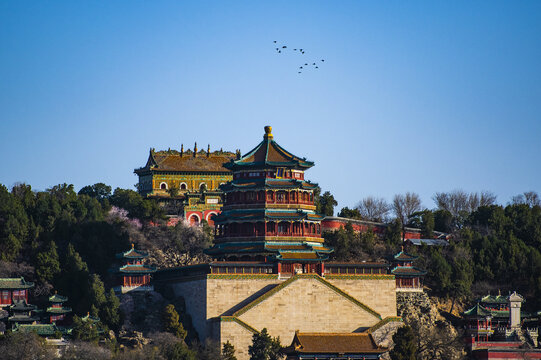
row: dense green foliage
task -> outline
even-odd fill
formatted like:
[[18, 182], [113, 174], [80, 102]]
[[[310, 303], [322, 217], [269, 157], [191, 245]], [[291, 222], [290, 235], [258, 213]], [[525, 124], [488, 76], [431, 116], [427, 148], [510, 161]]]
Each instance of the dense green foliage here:
[[393, 349], [389, 353], [391, 360], [416, 360], [416, 355], [417, 349], [415, 337], [413, 330], [410, 326], [401, 326], [397, 331], [392, 338], [395, 345]]
[[[486, 192], [480, 195], [457, 192], [449, 195], [439, 194], [440, 209], [416, 211], [407, 217], [407, 226], [420, 228], [423, 238], [432, 238], [435, 231], [446, 232], [451, 235], [449, 247], [410, 246], [407, 251], [421, 255], [416, 265], [427, 270], [425, 282], [435, 295], [468, 300], [472, 297], [499, 291], [505, 292], [517, 290], [528, 298], [527, 307], [537, 308], [541, 305], [541, 208], [536, 201], [536, 194], [532, 192], [525, 193], [530, 201], [525, 201], [526, 195], [516, 197], [517, 202], [504, 206], [492, 204], [495, 197]], [[336, 231], [324, 234], [327, 243], [335, 248], [334, 259], [342, 261], [354, 261], [383, 258], [399, 250], [402, 243], [402, 232], [401, 221], [395, 218], [387, 223], [384, 233], [379, 239], [369, 232], [364, 234], [356, 234], [350, 226]], [[358, 218], [356, 210], [345, 208], [339, 214], [352, 218]], [[454, 199], [451, 205], [443, 201], [448, 198]]]
[[164, 216], [156, 202], [144, 199], [137, 193], [131, 190], [116, 189], [111, 195], [111, 186], [99, 183], [81, 189], [78, 195], [74, 190], [73, 185], [61, 184], [41, 192], [34, 192], [28, 184], [17, 184], [10, 191], [4, 186], [0, 184], [0, 277], [24, 276], [28, 280], [37, 283], [33, 293], [38, 299], [33, 300], [40, 302], [39, 297], [46, 298], [51, 292], [53, 288], [70, 299], [68, 304], [73, 307], [75, 314], [85, 314], [91, 310], [101, 317], [106, 325], [113, 329], [117, 329], [121, 322], [118, 299], [110, 293], [106, 295], [105, 289], [112, 285], [112, 277], [109, 270], [115, 262], [115, 254], [128, 249], [135, 235], [133, 229], [140, 231], [141, 223], [159, 222]]
[[235, 349], [233, 345], [228, 341], [225, 343], [223, 343], [222, 350], [222, 359], [225, 360], [237, 360], [237, 359], [235, 355]]
[[279, 338], [272, 338], [268, 333], [266, 327], [260, 332], [254, 334], [252, 338], [252, 345], [249, 346], [248, 352], [250, 356], [250, 360], [277, 360], [283, 358], [283, 354], [281, 352], [281, 346]]
[[316, 207], [316, 212], [323, 215], [328, 216], [334, 216], [334, 207], [338, 204], [333, 195], [328, 191], [321, 194], [321, 190], [318, 186], [314, 191], [314, 204]]
[[171, 333], [177, 337], [183, 340], [185, 339], [187, 334], [182, 325], [180, 321], [180, 317], [173, 304], [168, 304], [165, 308], [163, 314], [163, 318], [164, 330]]

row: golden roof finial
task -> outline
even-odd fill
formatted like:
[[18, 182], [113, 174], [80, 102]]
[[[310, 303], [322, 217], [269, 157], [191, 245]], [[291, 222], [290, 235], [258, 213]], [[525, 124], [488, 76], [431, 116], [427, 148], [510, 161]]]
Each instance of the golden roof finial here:
[[181, 145], [180, 156], [182, 157], [184, 152], [183, 145], [182, 143]]
[[264, 139], [271, 139], [273, 138], [272, 131], [272, 127], [270, 126], [265, 126], [264, 128], [265, 132]]
[[134, 243], [131, 243], [131, 246], [133, 250], [134, 248]]

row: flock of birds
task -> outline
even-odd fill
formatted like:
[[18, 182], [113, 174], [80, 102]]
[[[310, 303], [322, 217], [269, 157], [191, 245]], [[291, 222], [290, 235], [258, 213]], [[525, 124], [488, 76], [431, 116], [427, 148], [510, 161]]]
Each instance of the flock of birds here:
[[[324, 63], [325, 59], [320, 59], [319, 62], [304, 62], [306, 63], [300, 65], [298, 69], [298, 73], [300, 74], [304, 71], [311, 69], [319, 69], [319, 67], [320, 63]], [[274, 43], [276, 47], [276, 52], [280, 54], [283, 52], [289, 51], [287, 45], [277, 45], [276, 46], [277, 42], [275, 39]], [[293, 51], [297, 52], [302, 55], [303, 54], [305, 54], [305, 50], [301, 48], [294, 48]]]

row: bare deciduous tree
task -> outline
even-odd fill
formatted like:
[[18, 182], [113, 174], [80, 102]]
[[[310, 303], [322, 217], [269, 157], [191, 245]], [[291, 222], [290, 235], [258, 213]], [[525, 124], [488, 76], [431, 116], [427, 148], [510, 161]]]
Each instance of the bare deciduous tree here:
[[468, 193], [462, 190], [458, 189], [445, 193], [446, 192], [437, 193], [432, 197], [439, 209], [449, 211], [454, 217], [458, 217], [463, 212], [471, 213], [481, 206], [488, 206], [494, 204], [496, 200], [496, 195], [488, 191], [483, 191], [479, 193]]
[[420, 198], [418, 194], [414, 193], [407, 192], [406, 194], [398, 194], [394, 196], [392, 208], [397, 218], [398, 218], [404, 227], [407, 222], [409, 217], [414, 213], [421, 210], [421, 202]]
[[541, 206], [541, 200], [537, 192], [531, 191], [529, 191], [512, 197], [512, 204], [525, 204], [531, 207], [536, 206]]
[[386, 221], [391, 207], [383, 198], [377, 198], [372, 196], [368, 196], [363, 199], [358, 203], [356, 207], [359, 211], [363, 219], [371, 221], [382, 222]]

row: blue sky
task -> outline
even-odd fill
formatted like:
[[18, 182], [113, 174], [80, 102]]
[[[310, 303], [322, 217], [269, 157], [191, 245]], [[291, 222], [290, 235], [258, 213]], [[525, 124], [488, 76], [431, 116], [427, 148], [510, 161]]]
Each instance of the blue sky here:
[[[528, 190], [541, 191], [541, 2], [535, 1], [339, 1], [40, 1], [0, 1], [0, 148], [3, 158], [0, 182], [10, 187], [16, 182], [27, 182], [39, 191], [62, 182], [73, 183], [77, 189], [98, 182], [131, 189], [137, 180], [132, 170], [145, 164], [150, 146], [159, 149], [200, 146], [247, 152], [262, 139], [264, 125], [273, 125], [275, 140], [287, 149], [316, 163], [306, 176], [335, 195], [340, 207], [353, 205], [370, 194], [391, 200], [394, 194], [412, 191], [419, 193], [428, 209], [434, 207], [431, 197], [435, 192], [460, 188], [469, 191], [491, 190], [503, 204], [514, 195]], [[305, 54], [289, 51], [277, 55], [273, 40], [292, 48], [304, 48]], [[325, 59], [319, 68], [297, 74], [299, 65]]]

